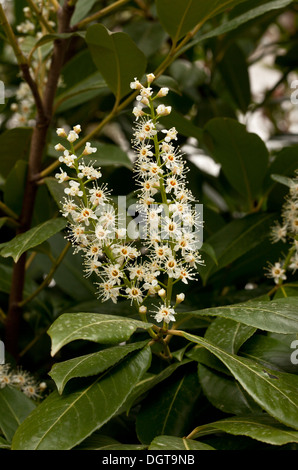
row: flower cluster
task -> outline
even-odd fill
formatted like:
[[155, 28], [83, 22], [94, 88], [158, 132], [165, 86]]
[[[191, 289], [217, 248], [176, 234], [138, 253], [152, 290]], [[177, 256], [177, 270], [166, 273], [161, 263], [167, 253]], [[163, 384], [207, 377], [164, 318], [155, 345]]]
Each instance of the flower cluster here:
[[[289, 270], [294, 274], [298, 269], [298, 177], [292, 178], [289, 183], [289, 193], [282, 208], [281, 218], [281, 222], [276, 222], [271, 231], [271, 239], [274, 244], [280, 241], [284, 243], [288, 243], [290, 247], [288, 254], [283, 261], [279, 261], [274, 264], [269, 264], [266, 276], [274, 279], [275, 284], [279, 284], [287, 279], [286, 271]], [[298, 170], [296, 172], [298, 175]]]
[[[13, 128], [23, 126], [35, 126], [35, 103], [30, 89], [27, 83], [22, 81], [15, 95], [15, 101], [11, 105], [12, 116], [7, 123], [7, 128]], [[25, 20], [16, 27], [18, 34], [18, 42], [21, 48], [24, 42], [24, 49], [28, 47], [28, 37], [32, 37], [34, 44], [46, 34], [48, 33], [43, 24], [41, 24], [35, 12], [29, 7], [24, 7], [23, 12]], [[42, 54], [33, 54], [30, 61], [30, 72], [38, 84], [40, 89], [46, 84], [46, 72], [49, 67], [50, 61], [43, 58]], [[50, 27], [54, 29], [56, 25], [51, 19], [55, 10], [53, 6], [49, 0], [33, 0], [37, 8], [41, 15]]]
[[9, 364], [0, 365], [0, 390], [7, 386], [12, 386], [16, 388], [22, 392], [30, 398], [35, 399], [41, 398], [41, 394], [46, 388], [46, 384], [43, 382], [39, 384], [37, 383], [30, 373], [19, 368], [15, 370], [11, 369]]
[[[81, 155], [77, 156], [73, 143], [79, 138], [80, 126], [76, 126], [68, 133], [63, 129], [57, 129], [57, 134], [69, 142], [70, 148], [66, 149], [60, 142], [55, 149], [63, 153], [58, 159], [65, 165], [56, 176], [59, 183], [68, 183], [64, 190], [66, 196], [62, 204], [62, 214], [70, 220], [68, 237], [77, 251], [83, 252], [86, 277], [94, 273], [101, 279], [98, 283], [98, 295], [104, 301], [110, 299], [115, 303], [121, 298], [125, 298], [137, 307], [141, 315], [146, 315], [147, 309], [144, 303], [149, 296], [157, 296], [161, 301], [156, 310], [152, 312], [157, 322], [162, 322], [166, 325], [175, 319], [175, 308], [172, 304], [172, 295], [173, 285], [180, 281], [186, 284], [195, 278], [197, 265], [203, 263], [198, 250], [198, 239], [197, 234], [201, 226], [200, 215], [192, 206], [195, 200], [186, 184], [186, 171], [182, 155], [174, 146], [173, 142], [177, 140], [177, 132], [175, 128], [159, 129], [159, 118], [170, 113], [172, 109], [162, 104], [155, 105], [155, 100], [167, 94], [168, 89], [162, 87], [154, 97], [151, 86], [154, 76], [149, 73], [147, 87], [142, 86], [136, 79], [130, 86], [140, 91], [133, 113], [136, 118], [133, 141], [136, 157], [134, 169], [137, 186], [137, 214], [143, 231], [137, 240], [131, 234], [126, 223], [121, 217], [118, 209], [112, 201], [106, 185], [98, 183], [101, 177], [100, 168], [83, 158], [97, 152], [88, 142]], [[176, 305], [184, 300], [184, 294], [178, 294], [176, 300]]]

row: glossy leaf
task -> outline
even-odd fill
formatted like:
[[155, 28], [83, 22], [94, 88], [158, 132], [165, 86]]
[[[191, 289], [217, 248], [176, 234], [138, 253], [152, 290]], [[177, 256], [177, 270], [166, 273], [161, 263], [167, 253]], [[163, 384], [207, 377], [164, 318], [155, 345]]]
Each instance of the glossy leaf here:
[[233, 188], [237, 190], [247, 201], [248, 207], [252, 208], [254, 201], [261, 193], [262, 186], [267, 170], [269, 155], [268, 151], [263, 141], [258, 135], [247, 132], [246, 127], [235, 120], [228, 118], [215, 118], [208, 122], [205, 128], [208, 146], [213, 156], [221, 165], [225, 176]]
[[205, 283], [211, 274], [226, 266], [247, 253], [256, 247], [269, 236], [270, 230], [276, 216], [269, 213], [265, 214], [255, 214], [247, 216], [241, 219], [235, 220], [226, 225], [213, 234], [208, 240], [208, 244], [212, 246], [215, 254], [217, 265], [209, 255], [205, 260], [206, 266], [199, 267], [200, 275]]
[[137, 320], [111, 315], [84, 313], [71, 314], [65, 313], [58, 318], [49, 328], [48, 333], [52, 340], [52, 348], [51, 353], [53, 357], [64, 345], [76, 340], [81, 339], [97, 342], [104, 344], [113, 344], [127, 341], [136, 330], [138, 328], [146, 329], [152, 326], [152, 324], [142, 322]]
[[5, 449], [9, 450], [11, 447], [9, 443], [4, 438], [0, 437], [0, 449]]
[[200, 337], [184, 332], [183, 336], [187, 339], [204, 347], [218, 358], [225, 365], [240, 384], [255, 401], [272, 416], [285, 425], [298, 429], [298, 376], [291, 374], [280, 372], [263, 367], [253, 361], [228, 353], [214, 344]]
[[11, 441], [17, 429], [20, 425], [31, 412], [35, 409], [35, 405], [33, 401], [29, 398], [22, 392], [18, 390], [15, 387], [7, 386], [0, 390], [0, 428], [8, 442], [12, 442]]
[[243, 2], [245, 0], [211, 0], [207, 2], [199, 2], [196, 0], [157, 0], [156, 3], [158, 16], [161, 23], [174, 41], [177, 41], [190, 31], [199, 23], [203, 24], [204, 22], [222, 12], [234, 6]]
[[245, 341], [252, 336], [255, 332], [257, 328], [242, 324], [233, 320], [218, 317], [210, 325], [207, 330], [205, 334], [205, 338], [216, 344], [220, 347], [231, 353], [236, 354]]
[[32, 133], [32, 128], [15, 128], [3, 132], [0, 136], [1, 160], [1, 166], [0, 173], [5, 179], [9, 173], [12, 169], [17, 161], [21, 159], [27, 160], [29, 152]]
[[293, 0], [273, 0], [260, 5], [255, 8], [253, 8], [238, 16], [236, 16], [229, 20], [225, 20], [220, 26], [211, 29], [211, 31], [204, 34], [201, 34], [196, 38], [188, 43], [183, 50], [184, 51], [190, 48], [204, 40], [219, 36], [234, 30], [246, 23], [276, 9], [281, 9], [291, 4]]
[[28, 163], [23, 160], [18, 160], [13, 168], [8, 175], [6, 181], [4, 188], [4, 200], [5, 204], [17, 214], [19, 215], [21, 212], [23, 200], [25, 186], [27, 173]]
[[283, 426], [269, 416], [244, 416], [242, 417], [233, 417], [214, 422], [206, 425], [200, 426], [194, 430], [193, 438], [197, 438], [207, 434], [216, 433], [220, 431], [234, 435], [242, 435], [273, 445], [284, 445], [293, 442], [298, 443], [298, 432], [284, 426]]
[[71, 359], [54, 365], [49, 374], [56, 384], [57, 387], [60, 394], [62, 394], [65, 386], [71, 378], [86, 377], [97, 375], [101, 373], [121, 361], [124, 357], [133, 352], [144, 347], [147, 342], [139, 342], [126, 345], [113, 347], [94, 353]]
[[58, 232], [59, 232], [65, 228], [67, 221], [63, 218], [57, 218], [45, 222], [33, 228], [22, 234], [17, 235], [17, 236], [4, 246], [0, 253], [1, 256], [5, 257], [12, 257], [16, 263], [21, 255], [25, 252], [39, 245], [45, 241]]
[[199, 380], [204, 394], [210, 403], [219, 410], [225, 413], [237, 415], [263, 414], [263, 411], [247, 393], [238, 382], [234, 380], [229, 376], [220, 373], [199, 363], [198, 368]]
[[181, 437], [185, 434], [190, 419], [192, 415], [194, 405], [201, 391], [196, 374], [192, 373], [188, 373], [178, 378], [170, 380], [168, 383], [164, 383], [162, 388], [160, 387], [157, 394], [153, 394], [146, 399], [143, 403], [140, 411], [137, 416], [136, 425], [137, 434], [142, 443], [149, 444], [153, 440], [156, 435], [165, 435], [169, 434]]
[[60, 396], [58, 392], [54, 392], [46, 398], [19, 428], [14, 437], [12, 446], [13, 450], [68, 450], [73, 448], [102, 426], [115, 415], [151, 363], [151, 353], [150, 348], [145, 348], [87, 385], [82, 387], [76, 391]]
[[277, 333], [288, 334], [297, 332], [298, 328], [298, 297], [291, 297], [286, 299], [278, 299], [269, 302], [265, 301], [259, 301], [255, 300], [244, 303], [223, 306], [191, 312], [191, 315], [202, 315], [222, 317], [228, 319], [256, 328]]
[[95, 433], [80, 444], [75, 450], [104, 450], [129, 451], [144, 450], [148, 447], [140, 444], [122, 444], [116, 440], [108, 436], [102, 435], [98, 435]]
[[102, 25], [97, 24], [89, 27], [87, 31], [86, 40], [94, 62], [98, 69], [105, 79], [107, 84], [118, 99], [120, 99], [130, 91], [130, 82], [136, 77], [141, 78], [145, 72], [146, 64], [146, 58], [127, 34], [120, 32], [112, 33]]
[[166, 379], [172, 375], [177, 369], [186, 364], [190, 362], [187, 358], [186, 360], [179, 362], [174, 363], [170, 365], [157, 374], [152, 374], [147, 377], [144, 377], [137, 385], [125, 404], [125, 409], [129, 410], [137, 400], [140, 397], [150, 390], [159, 385]]
[[100, 73], [96, 72], [91, 75], [85, 78], [81, 81], [73, 86], [68, 88], [65, 92], [60, 94], [57, 98], [55, 104], [56, 108], [59, 113], [62, 113], [72, 108], [80, 105], [100, 95], [108, 90], [106, 83], [102, 77]]
[[242, 50], [237, 44], [233, 43], [227, 50], [222, 60], [219, 62], [218, 67], [220, 71], [222, 80], [224, 81], [236, 105], [237, 109], [239, 109], [244, 113], [246, 112], [251, 100], [250, 83], [246, 58]]
[[170, 436], [159, 436], [154, 439], [149, 446], [148, 450], [161, 451], [165, 451], [169, 450], [178, 451], [202, 450], [215, 450], [214, 448], [207, 444], [193, 440], [184, 438], [175, 437], [168, 435]]

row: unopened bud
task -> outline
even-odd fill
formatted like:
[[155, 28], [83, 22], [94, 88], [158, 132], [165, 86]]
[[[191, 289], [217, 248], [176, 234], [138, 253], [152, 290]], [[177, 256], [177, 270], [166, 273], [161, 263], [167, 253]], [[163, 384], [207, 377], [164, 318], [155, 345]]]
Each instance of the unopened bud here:
[[59, 144], [56, 145], [55, 148], [56, 151], [62, 151], [64, 152], [66, 150], [64, 146], [63, 145], [59, 143]]
[[150, 84], [154, 81], [155, 77], [156, 76], [152, 73], [148, 74], [147, 75], [147, 80], [148, 84]]
[[179, 304], [185, 300], [185, 294], [183, 293], [181, 293], [177, 295], [176, 298], [176, 303]]
[[170, 90], [166, 87], [162, 87], [164, 88], [161, 88], [157, 94], [157, 97], [163, 97], [167, 95], [169, 91]]
[[158, 295], [162, 298], [165, 298], [166, 294], [166, 293], [165, 289], [161, 289], [158, 291]]
[[147, 312], [147, 307], [143, 305], [139, 307], [139, 313], [142, 314], [146, 314]]
[[57, 135], [60, 137], [67, 137], [67, 135], [64, 128], [58, 128], [56, 131]]

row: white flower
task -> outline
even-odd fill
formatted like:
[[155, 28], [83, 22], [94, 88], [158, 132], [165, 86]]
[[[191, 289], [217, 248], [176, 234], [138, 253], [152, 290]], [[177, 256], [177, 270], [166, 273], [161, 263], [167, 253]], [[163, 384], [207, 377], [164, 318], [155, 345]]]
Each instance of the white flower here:
[[93, 219], [96, 220], [97, 218], [93, 211], [89, 208], [87, 207], [83, 207], [76, 218], [74, 218], [75, 221], [80, 223], [83, 222], [88, 226], [90, 224], [89, 219]]
[[143, 85], [139, 82], [140, 81], [136, 79], [138, 78], [134, 78], [134, 82], [131, 82], [130, 84], [130, 88], [132, 89], [139, 90], [143, 88]]
[[157, 97], [163, 97], [167, 95], [169, 91], [169, 88], [165, 87], [162, 87], [157, 94]]
[[170, 114], [172, 110], [171, 106], [166, 106], [162, 104], [156, 108], [156, 113], [160, 116], [166, 116]]
[[59, 161], [65, 164], [69, 167], [73, 167], [74, 165], [74, 163], [77, 158], [77, 156], [73, 154], [69, 154], [71, 153], [67, 150], [64, 151], [64, 156], [60, 156], [59, 159]]
[[57, 182], [62, 183], [68, 180], [69, 178], [67, 173], [65, 172], [60, 168], [60, 173], [56, 173], [55, 176], [55, 178], [59, 181]]
[[282, 226], [278, 223], [276, 223], [276, 224], [271, 230], [271, 237], [272, 243], [276, 243], [280, 241], [286, 242], [287, 231], [287, 227], [286, 226]]
[[114, 302], [112, 303], [117, 303], [117, 298], [120, 292], [120, 288], [119, 288], [110, 282], [108, 281], [99, 284], [99, 289], [98, 294], [99, 292], [99, 298], [102, 297], [102, 301], [106, 301], [110, 299]]
[[71, 143], [75, 142], [79, 137], [79, 135], [73, 130], [71, 130], [68, 135], [67, 138], [67, 140]]
[[132, 113], [133, 111], [133, 113], [136, 118], [137, 121], [140, 117], [141, 117], [145, 115], [145, 113], [140, 106], [136, 106], [138, 107], [134, 107]]
[[73, 131], [77, 134], [79, 134], [81, 131], [81, 126], [79, 125], [77, 125], [73, 127]]
[[66, 132], [64, 128], [57, 128], [56, 132], [59, 137], [67, 137], [67, 136]]
[[83, 192], [84, 191], [80, 190], [80, 183], [77, 182], [73, 180], [72, 179], [69, 183], [69, 187], [64, 189], [64, 191], [68, 196], [72, 196], [72, 197], [76, 196], [81, 197], [83, 196]]
[[275, 283], [277, 284], [281, 281], [286, 279], [285, 271], [282, 267], [280, 262], [276, 262], [274, 265], [270, 264], [269, 263], [269, 267], [267, 269], [268, 272], [266, 277], [273, 278]]
[[167, 323], [168, 325], [171, 321], [175, 321], [175, 310], [172, 308], [161, 305], [154, 317], [157, 322], [159, 323], [163, 321]]
[[105, 241], [108, 237], [111, 232], [107, 229], [102, 226], [101, 224], [97, 224], [95, 228], [95, 235], [97, 239], [101, 241]]
[[117, 264], [112, 264], [104, 267], [104, 271], [107, 276], [108, 276], [108, 280], [111, 284], [115, 284], [119, 285], [123, 276], [123, 272], [121, 269], [120, 264], [116, 263]]
[[293, 275], [298, 269], [298, 253], [296, 252], [294, 256], [291, 260], [292, 261], [290, 265], [289, 266], [290, 269], [293, 270]]
[[97, 152], [97, 148], [93, 147], [91, 147], [91, 143], [89, 142], [87, 142], [85, 148], [83, 152], [83, 155], [89, 155], [93, 153], [96, 153]]
[[143, 295], [141, 289], [137, 287], [133, 286], [134, 287], [130, 287], [126, 288], [126, 292], [127, 296], [131, 301], [131, 303], [134, 301], [138, 303], [138, 304], [142, 303], [143, 297]]
[[164, 129], [161, 132], [165, 133], [166, 135], [164, 139], [166, 143], [167, 142], [168, 143], [173, 140], [177, 140], [177, 134], [178, 134], [176, 129], [174, 128], [176, 127], [172, 127], [172, 128], [168, 130]]
[[99, 170], [101, 169], [99, 168], [95, 169], [92, 165], [85, 165], [85, 163], [81, 163], [78, 167], [78, 169], [81, 171], [78, 173], [78, 177], [82, 179], [85, 177], [90, 180], [94, 180], [99, 179], [102, 175], [102, 174]]

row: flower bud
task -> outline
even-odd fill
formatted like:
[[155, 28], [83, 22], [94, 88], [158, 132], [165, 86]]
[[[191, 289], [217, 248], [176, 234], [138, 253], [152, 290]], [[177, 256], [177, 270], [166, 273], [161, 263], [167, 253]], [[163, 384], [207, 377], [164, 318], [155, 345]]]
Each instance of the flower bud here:
[[145, 314], [147, 313], [147, 307], [143, 305], [139, 307], [139, 313], [144, 315]]
[[176, 303], [179, 304], [185, 300], [185, 294], [183, 293], [181, 293], [177, 295], [176, 298]]
[[166, 87], [162, 87], [164, 88], [161, 88], [157, 94], [157, 97], [163, 97], [167, 95], [169, 91], [170, 90]]
[[56, 131], [56, 132], [59, 137], [65, 137], [66, 139], [67, 135], [64, 128], [58, 128]]
[[56, 145], [55, 148], [56, 151], [62, 151], [64, 152], [66, 150], [64, 146], [59, 143], [59, 144]]
[[154, 81], [155, 77], [156, 76], [152, 73], [148, 74], [147, 75], [147, 80], [148, 84], [150, 84]]
[[166, 293], [165, 289], [161, 289], [158, 291], [158, 295], [162, 298], [165, 298], [166, 294]]

